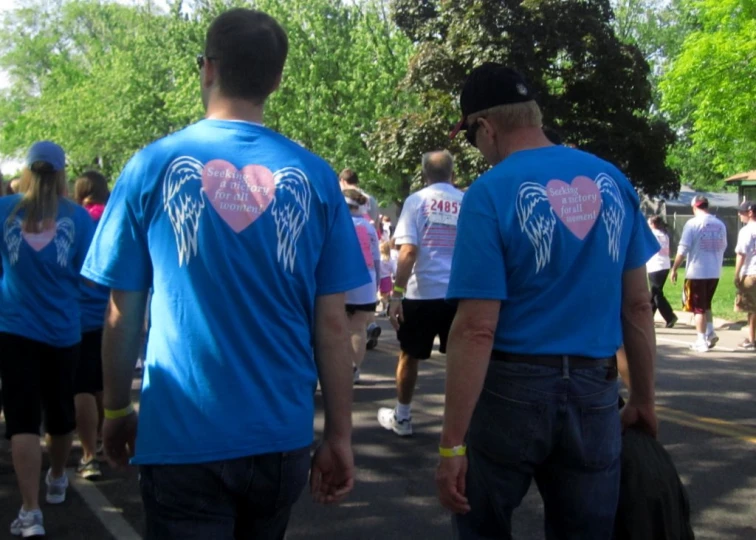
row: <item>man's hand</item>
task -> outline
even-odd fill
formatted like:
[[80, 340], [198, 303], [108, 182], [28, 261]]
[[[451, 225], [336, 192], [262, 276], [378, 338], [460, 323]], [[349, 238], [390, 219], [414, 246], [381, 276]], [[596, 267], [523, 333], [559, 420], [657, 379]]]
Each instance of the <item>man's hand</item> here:
[[467, 456], [457, 456], [449, 458], [442, 457], [437, 468], [436, 475], [436, 482], [439, 494], [439, 500], [444, 507], [454, 513], [461, 514], [465, 514], [471, 510], [468, 500], [465, 495], [466, 491], [466, 476], [468, 468], [468, 460]]
[[390, 322], [395, 330], [398, 331], [400, 326], [404, 321], [402, 302], [402, 299], [393, 297], [390, 299], [389, 312], [389, 318]]
[[740, 289], [742, 286], [744, 279], [743, 277], [736, 275], [734, 279], [734, 284], [737, 289]]
[[655, 438], [657, 437], [658, 429], [658, 422], [653, 403], [649, 404], [634, 404], [631, 396], [630, 400], [621, 411], [621, 419], [623, 431], [629, 428], [633, 428], [643, 432]]
[[317, 449], [312, 459], [310, 482], [310, 488], [314, 501], [323, 504], [331, 504], [340, 502], [350, 493], [354, 485], [354, 462], [351, 442], [347, 440], [336, 442], [325, 440]]
[[134, 455], [138, 421], [138, 415], [133, 411], [131, 414], [115, 420], [105, 419], [103, 423], [103, 444], [107, 460], [114, 468], [122, 468], [128, 466], [130, 458]]
[[671, 283], [675, 285], [677, 284], [678, 276], [678, 274], [677, 269], [673, 269], [671, 270], [670, 279]]

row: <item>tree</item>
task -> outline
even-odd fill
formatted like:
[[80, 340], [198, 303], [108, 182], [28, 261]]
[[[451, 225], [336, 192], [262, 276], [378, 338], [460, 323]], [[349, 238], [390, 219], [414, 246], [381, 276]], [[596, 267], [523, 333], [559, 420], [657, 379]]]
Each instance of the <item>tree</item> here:
[[459, 117], [458, 98], [466, 73], [485, 60], [502, 62], [521, 70], [537, 93], [548, 125], [562, 133], [567, 140], [618, 165], [638, 188], [651, 195], [675, 192], [679, 186], [676, 174], [665, 163], [667, 150], [675, 136], [664, 120], [648, 120], [645, 114], [651, 103], [651, 89], [647, 76], [650, 68], [637, 47], [619, 42], [611, 26], [612, 12], [608, 0], [586, 0], [579, 2], [565, 2], [558, 0], [506, 0], [494, 3], [481, 0], [394, 0], [393, 11], [394, 20], [418, 46], [403, 86], [416, 96], [420, 109], [384, 118], [370, 143], [379, 164], [387, 174], [410, 176], [418, 170], [420, 152], [447, 146], [458, 156], [457, 169], [462, 181], [469, 183], [485, 166], [475, 152], [459, 141], [449, 142], [447, 134]]
[[756, 168], [756, 121], [753, 116], [756, 105], [756, 6], [755, 0], [693, 0], [691, 4], [700, 27], [686, 37], [679, 55], [661, 81], [664, 110], [673, 118], [679, 119], [679, 127], [687, 134], [688, 146], [680, 150], [681, 159], [692, 168], [694, 174], [704, 173], [698, 184], [719, 183], [705, 172], [713, 170], [722, 177]]
[[[10, 72], [12, 84], [0, 109], [0, 153], [20, 153], [38, 138], [53, 138], [65, 146], [75, 171], [97, 163], [111, 175], [116, 173], [136, 150], [152, 141], [203, 117], [195, 55], [203, 53], [206, 30], [214, 17], [231, 7], [251, 4], [241, 0], [173, 0], [165, 13], [150, 6], [125, 6], [101, 0], [57, 0], [59, 5], [44, 16], [47, 3], [37, 0], [12, 13], [2, 28], [9, 39], [0, 44], [0, 65]], [[384, 186], [387, 179], [377, 172], [365, 142], [381, 116], [395, 114], [403, 101], [396, 96], [396, 86], [404, 76], [412, 44], [387, 18], [382, 1], [342, 2], [338, 0], [257, 0], [254, 5], [277, 18], [289, 34], [290, 50], [280, 90], [273, 95], [266, 111], [266, 124], [326, 158], [337, 169], [348, 166], [359, 171], [369, 187]]]

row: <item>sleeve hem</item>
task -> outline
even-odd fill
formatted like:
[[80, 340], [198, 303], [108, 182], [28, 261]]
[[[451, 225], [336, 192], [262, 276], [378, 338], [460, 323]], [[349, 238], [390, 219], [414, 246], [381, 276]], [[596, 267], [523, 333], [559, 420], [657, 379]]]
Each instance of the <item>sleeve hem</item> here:
[[144, 286], [131, 282], [127, 282], [102, 275], [85, 268], [81, 272], [81, 276], [103, 286], [107, 287], [111, 289], [129, 291], [144, 291], [149, 289], [149, 285]]

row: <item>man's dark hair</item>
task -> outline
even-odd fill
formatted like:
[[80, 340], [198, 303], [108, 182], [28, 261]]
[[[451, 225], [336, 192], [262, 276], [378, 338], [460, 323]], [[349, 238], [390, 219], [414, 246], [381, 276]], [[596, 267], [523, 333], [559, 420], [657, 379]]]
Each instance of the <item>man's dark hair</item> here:
[[261, 103], [274, 91], [276, 83], [283, 70], [288, 52], [288, 39], [284, 30], [275, 19], [260, 11], [250, 9], [236, 8], [225, 12], [214, 19], [207, 31], [205, 53], [205, 59], [216, 64], [219, 75], [219, 83], [221, 92], [225, 97], [248, 100]]
[[348, 185], [359, 185], [359, 179], [357, 173], [351, 169], [347, 168], [339, 174], [339, 179]]

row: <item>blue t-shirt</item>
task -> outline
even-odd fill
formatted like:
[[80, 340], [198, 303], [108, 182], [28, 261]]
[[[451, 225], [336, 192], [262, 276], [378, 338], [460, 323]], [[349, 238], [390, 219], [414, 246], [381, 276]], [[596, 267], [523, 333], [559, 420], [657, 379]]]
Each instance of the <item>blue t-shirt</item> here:
[[623, 272], [643, 266], [660, 247], [639, 209], [639, 199], [632, 186], [616, 167], [590, 154], [560, 146], [516, 152], [480, 177], [466, 193], [460, 215], [448, 299], [488, 299], [501, 301], [500, 316], [493, 349], [516, 354], [567, 354], [599, 358], [614, 355], [623, 341], [620, 316]]
[[[103, 329], [105, 313], [109, 302], [110, 289], [96, 283], [89, 283], [82, 279], [81, 286], [81, 318], [82, 334]], [[99, 220], [94, 220], [95, 227], [99, 224]]]
[[2, 226], [2, 241], [0, 245], [0, 258], [3, 270], [0, 292], [0, 332], [18, 335], [56, 347], [69, 347], [79, 342], [81, 338], [79, 299], [80, 271], [94, 232], [92, 220], [85, 210], [73, 202], [60, 198], [55, 227], [40, 233], [25, 233], [22, 227], [23, 211], [10, 218], [23, 195], [13, 195], [0, 198], [0, 222]]
[[205, 462], [294, 449], [310, 445], [313, 439], [314, 394], [318, 377], [313, 352], [316, 296], [342, 293], [370, 281], [352, 222], [333, 170], [321, 159], [281, 135], [262, 126], [244, 122], [203, 120], [142, 150], [127, 164], [111, 195], [82, 272], [87, 278], [116, 290], [154, 290], [150, 304], [150, 329], [140, 405], [140, 420], [134, 463], [147, 464]]

